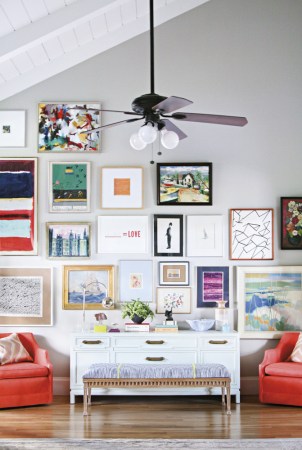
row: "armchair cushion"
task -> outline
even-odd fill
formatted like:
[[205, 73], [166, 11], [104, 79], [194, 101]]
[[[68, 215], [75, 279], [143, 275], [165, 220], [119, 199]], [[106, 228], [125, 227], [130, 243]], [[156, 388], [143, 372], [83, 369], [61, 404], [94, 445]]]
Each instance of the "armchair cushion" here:
[[33, 359], [22, 344], [17, 334], [15, 333], [0, 339], [0, 364], [2, 365], [15, 363], [27, 361], [33, 361]]
[[8, 364], [1, 368], [0, 375], [0, 379], [11, 379], [24, 378], [47, 377], [49, 374], [49, 370], [47, 367], [32, 363], [26, 362], [15, 364]]
[[295, 364], [291, 362], [280, 362], [278, 363], [274, 363], [269, 365], [265, 367], [265, 375], [277, 376], [280, 377], [301, 378], [302, 370], [302, 363], [299, 363]]
[[297, 341], [292, 353], [291, 354], [289, 359], [294, 362], [302, 363], [302, 333], [300, 333]]

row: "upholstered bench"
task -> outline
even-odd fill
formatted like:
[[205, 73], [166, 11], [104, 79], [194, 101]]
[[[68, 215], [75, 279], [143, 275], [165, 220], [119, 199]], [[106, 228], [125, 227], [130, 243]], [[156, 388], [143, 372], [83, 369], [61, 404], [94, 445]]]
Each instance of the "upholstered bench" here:
[[[205, 387], [210, 388], [217, 387], [221, 387], [222, 391], [222, 405], [226, 404], [227, 414], [231, 414], [230, 384], [231, 380], [229, 372], [224, 365], [220, 364], [127, 364], [102, 363], [100, 364], [93, 364], [83, 375], [84, 390], [83, 413], [84, 417], [88, 415], [88, 405], [91, 405], [91, 389], [96, 388], [165, 388]], [[225, 394], [228, 400], [225, 403]]]

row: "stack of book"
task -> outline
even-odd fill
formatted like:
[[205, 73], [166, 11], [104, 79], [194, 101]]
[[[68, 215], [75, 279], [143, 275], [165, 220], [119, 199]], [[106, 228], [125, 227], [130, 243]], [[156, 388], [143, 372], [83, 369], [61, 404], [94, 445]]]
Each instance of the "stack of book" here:
[[150, 325], [149, 323], [145, 323], [137, 324], [133, 322], [129, 322], [131, 323], [125, 323], [125, 331], [132, 332], [149, 332], [150, 330]]
[[167, 332], [171, 333], [172, 332], [178, 332], [178, 326], [176, 321], [172, 321], [170, 322], [168, 321], [162, 324], [156, 324], [154, 330], [156, 332]]

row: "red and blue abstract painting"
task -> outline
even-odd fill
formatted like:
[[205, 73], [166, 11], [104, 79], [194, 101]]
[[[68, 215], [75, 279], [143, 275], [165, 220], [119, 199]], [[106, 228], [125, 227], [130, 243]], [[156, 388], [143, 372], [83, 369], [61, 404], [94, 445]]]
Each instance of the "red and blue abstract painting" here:
[[36, 214], [37, 158], [4, 158], [0, 160], [0, 253], [10, 255], [22, 255], [37, 254], [36, 223]]

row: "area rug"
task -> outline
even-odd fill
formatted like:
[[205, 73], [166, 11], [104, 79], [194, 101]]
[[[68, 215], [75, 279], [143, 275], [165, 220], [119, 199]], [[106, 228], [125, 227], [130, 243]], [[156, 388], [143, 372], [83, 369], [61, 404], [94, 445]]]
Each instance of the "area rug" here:
[[146, 450], [150, 449], [175, 450], [181, 449], [204, 450], [224, 450], [222, 449], [235, 450], [241, 449], [248, 450], [302, 450], [302, 439], [244, 439], [240, 440], [218, 439], [211, 439], [207, 440], [197, 439], [192, 440], [180, 439], [148, 439], [144, 440], [138, 439], [21, 439], [0, 439], [0, 449], [3, 450], [97, 450]]

